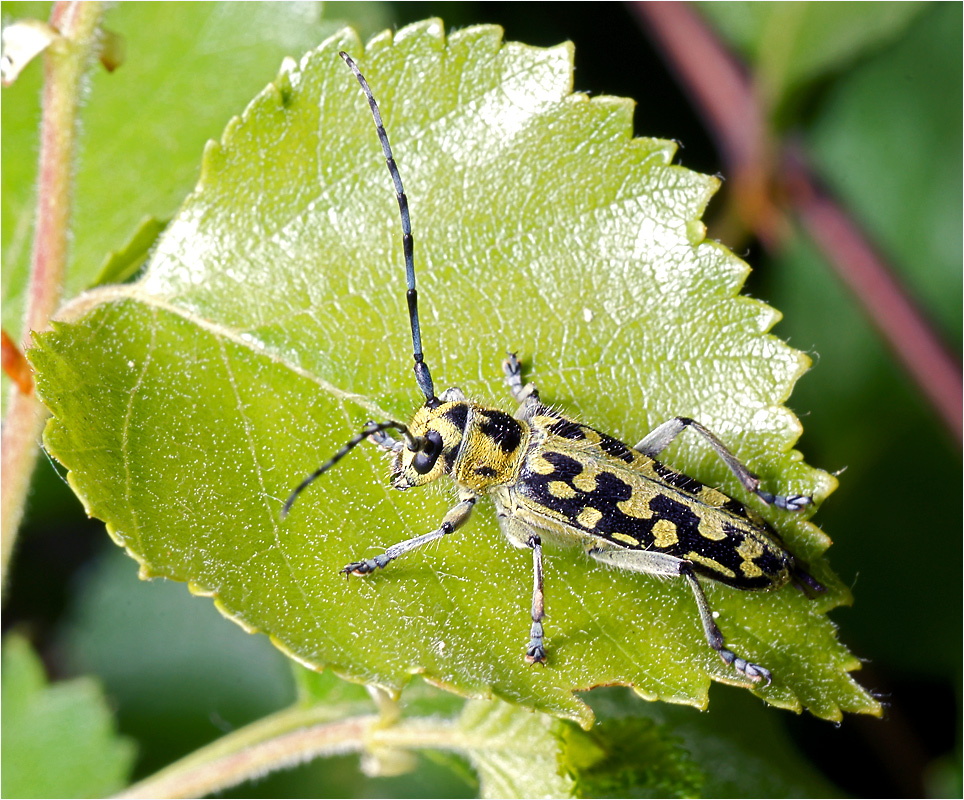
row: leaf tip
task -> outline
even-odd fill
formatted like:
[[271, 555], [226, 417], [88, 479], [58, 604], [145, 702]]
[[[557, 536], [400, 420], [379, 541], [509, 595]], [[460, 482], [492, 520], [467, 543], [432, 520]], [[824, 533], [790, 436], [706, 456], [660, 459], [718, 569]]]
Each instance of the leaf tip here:
[[445, 45], [446, 37], [444, 22], [439, 17], [432, 17], [408, 25], [399, 30], [394, 36], [394, 44], [400, 44], [410, 39], [417, 40], [424, 40], [423, 44], [428, 43], [439, 49]]

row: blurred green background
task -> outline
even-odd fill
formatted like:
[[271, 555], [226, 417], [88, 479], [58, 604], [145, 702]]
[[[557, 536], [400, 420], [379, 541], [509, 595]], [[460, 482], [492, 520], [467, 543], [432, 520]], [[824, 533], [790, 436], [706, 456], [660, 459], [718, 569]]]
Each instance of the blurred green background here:
[[[745, 290], [785, 313], [774, 333], [814, 356], [815, 365], [788, 401], [805, 425], [798, 447], [812, 465], [842, 472], [840, 486], [814, 520], [834, 539], [829, 561], [855, 593], [855, 607], [834, 612], [842, 640], [867, 663], [858, 678], [886, 703], [884, 720], [848, 718], [838, 726], [765, 708], [749, 694], [714, 685], [709, 713], [647, 704], [611, 689], [588, 696], [601, 718], [624, 702], [678, 731], [711, 778], [706, 794], [839, 793], [872, 797], [961, 794], [961, 538], [947, 504], [962, 484], [960, 443], [949, 433], [867, 321], [864, 311], [802, 234], [771, 254], [751, 239], [740, 252], [755, 269]], [[127, 60], [115, 74], [94, 71], [83, 116], [70, 296], [94, 281], [108, 252], [122, 248], [144, 216], [169, 217], [196, 180], [201, 150], [275, 73], [283, 55], [299, 56], [345, 21], [366, 35], [437, 14], [450, 28], [491, 22], [505, 27], [505, 38], [543, 46], [569, 39], [576, 44], [575, 90], [636, 98], [636, 133], [681, 141], [680, 163], [702, 172], [727, 174], [711, 135], [628, 5], [495, 3], [174, 4], [121, 4], [107, 13], [105, 26], [124, 38]], [[822, 179], [888, 263], [959, 362], [961, 340], [962, 8], [960, 4], [792, 4], [794, 13], [781, 18], [770, 4], [721, 3], [704, 10], [709, 21], [771, 96], [774, 130], [802, 145]], [[137, 743], [136, 777], [144, 776], [196, 747], [292, 701], [296, 693], [290, 665], [263, 636], [248, 636], [178, 584], [138, 582], [135, 564], [111, 544], [100, 523], [88, 520], [54, 467], [40, 461], [4, 605], [3, 628], [24, 633], [33, 641], [53, 679], [91, 674], [101, 682], [120, 729]], [[3, 96], [3, 326], [16, 339], [29, 235], [21, 221], [32, 200], [40, 64], [33, 64]], [[386, 780], [362, 777], [355, 756], [316, 762], [235, 790], [237, 796], [449, 796], [475, 792], [464, 771], [421, 757], [416, 773]], [[725, 770], [728, 754], [737, 749], [753, 764], [754, 740], [763, 731], [787, 744], [754, 775]], [[46, 4], [4, 3], [2, 17], [47, 16]], [[708, 223], [727, 215], [725, 188], [706, 214]], [[111, 203], [89, 201], [108, 192]]]

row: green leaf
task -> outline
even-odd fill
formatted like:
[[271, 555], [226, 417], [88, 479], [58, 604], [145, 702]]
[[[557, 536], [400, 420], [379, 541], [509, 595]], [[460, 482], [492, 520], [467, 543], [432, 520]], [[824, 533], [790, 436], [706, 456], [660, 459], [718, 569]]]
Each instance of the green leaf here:
[[135, 748], [130, 741], [118, 735], [108, 705], [98, 684], [90, 678], [82, 678], [52, 685], [47, 684], [42, 664], [25, 639], [10, 635], [3, 642], [2, 689], [2, 761], [2, 792], [4, 797], [100, 797], [111, 794], [126, 785], [135, 758]]
[[[85, 98], [75, 182], [72, 242], [64, 295], [67, 299], [98, 282], [106, 253], [129, 241], [131, 232], [144, 217], [170, 218], [197, 178], [197, 164], [206, 140], [217, 135], [229, 115], [238, 113], [285, 57], [299, 54], [342, 26], [322, 17], [322, 3], [245, 3], [221, 2], [168, 6], [152, 3], [116, 4], [105, 16], [104, 25], [122, 40], [126, 57], [113, 73], [93, 65]], [[42, 59], [38, 59], [4, 92], [2, 182], [3, 321], [8, 332], [18, 340], [27, 282], [36, 202], [36, 180]], [[5, 4], [5, 11], [18, 17], [48, 18], [50, 3]], [[365, 16], [371, 26], [383, 24], [376, 3], [350, 9], [355, 20]]]
[[[548, 664], [525, 665], [532, 559], [506, 543], [486, 502], [453, 539], [407, 556], [370, 580], [343, 579], [341, 566], [435, 527], [453, 500], [435, 491], [390, 492], [383, 459], [372, 447], [361, 447], [307, 491], [284, 523], [278, 512], [293, 487], [371, 418], [407, 418], [419, 399], [412, 375], [397, 208], [364, 97], [336, 53], [343, 48], [357, 56], [381, 104], [412, 207], [426, 356], [440, 385], [458, 385], [477, 400], [510, 409], [498, 366], [507, 349], [521, 352], [545, 399], [631, 443], [668, 417], [695, 416], [721, 437], [774, 490], [826, 496], [836, 483], [789, 448], [800, 434], [799, 420], [781, 404], [810, 362], [767, 332], [780, 315], [758, 301], [737, 296], [749, 267], [721, 246], [704, 240], [699, 216], [718, 182], [672, 165], [672, 143], [631, 137], [632, 103], [617, 98], [571, 95], [572, 47], [541, 49], [502, 43], [499, 28], [478, 26], [444, 38], [440, 22], [431, 21], [373, 39], [365, 52], [348, 30], [284, 70], [206, 152], [199, 185], [164, 233], [140, 282], [90, 292], [32, 353], [41, 395], [54, 414], [44, 438], [91, 512], [142, 565], [142, 576], [181, 579], [248, 630], [263, 631], [298, 661], [396, 691], [415, 674], [467, 696], [501, 698], [589, 723], [592, 713], [572, 692], [599, 685], [629, 684], [643, 697], [706, 706], [710, 680], [748, 686], [706, 646], [688, 586], [599, 569], [574, 550], [546, 549]], [[734, 650], [774, 671], [773, 685], [750, 687], [772, 704], [838, 720], [844, 710], [880, 713], [878, 704], [846, 674], [860, 663], [840, 645], [825, 612], [851, 598], [820, 557], [830, 541], [804, 518], [765, 511], [829, 591], [814, 603], [792, 588], [754, 594], [708, 584], [707, 595]], [[704, 442], [683, 436], [666, 461], [737, 495], [737, 483]]]
[[167, 220], [159, 220], [153, 217], [145, 217], [141, 221], [128, 241], [120, 250], [110, 252], [104, 261], [97, 276], [93, 282], [95, 286], [113, 283], [121, 283], [132, 278], [148, 258], [150, 250], [167, 224]]
[[372, 709], [371, 698], [364, 687], [342, 681], [330, 671], [314, 671], [293, 663], [293, 673], [298, 691], [299, 701], [305, 704], [324, 704], [337, 709], [344, 717], [352, 713], [361, 713], [357, 709], [370, 713]]
[[[597, 725], [589, 733], [594, 736], [600, 729], [618, 732], [621, 726], [639, 727], [638, 737], [651, 756], [651, 763], [641, 758], [635, 762], [637, 773], [663, 779], [655, 788], [662, 794], [696, 793], [704, 797], [830, 797], [840, 795], [840, 790], [815, 768], [788, 732], [793, 721], [772, 711], [746, 692], [725, 692], [715, 698], [709, 713], [696, 713], [690, 708], [668, 704], [632, 704], [628, 691], [619, 686], [594, 691], [588, 698], [597, 716]], [[601, 778], [619, 769], [621, 750], [617, 748], [610, 757], [614, 765], [600, 764]], [[627, 775], [632, 775], [633, 759], [630, 753], [623, 768]], [[660, 754], [653, 751], [659, 741], [665, 742], [666, 751]], [[643, 720], [648, 720], [657, 727], [648, 733]], [[626, 795], [613, 790], [609, 796]], [[700, 775], [691, 767], [699, 765]]]
[[447, 746], [468, 759], [479, 780], [481, 797], [696, 797], [703, 783], [703, 776], [678, 739], [667, 733], [666, 728], [647, 719], [633, 718], [607, 720], [587, 733], [569, 722], [555, 722], [545, 715], [528, 713], [502, 702], [472, 701], [465, 706]]

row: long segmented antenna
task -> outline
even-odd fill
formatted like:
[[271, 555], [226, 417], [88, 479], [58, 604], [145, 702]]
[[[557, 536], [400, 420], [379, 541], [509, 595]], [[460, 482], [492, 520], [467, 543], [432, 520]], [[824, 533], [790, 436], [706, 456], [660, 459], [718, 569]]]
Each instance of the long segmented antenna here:
[[412, 435], [404, 424], [394, 421], [388, 421], [380, 423], [370, 422], [365, 425], [363, 429], [338, 450], [332, 457], [304, 479], [295, 489], [285, 502], [280, 515], [282, 520], [286, 517], [300, 493], [305, 489], [315, 480], [330, 469], [360, 443], [373, 434], [379, 433], [389, 429], [395, 429], [399, 431], [405, 440], [406, 446], [413, 450], [418, 450], [422, 440]]
[[349, 55], [342, 51], [340, 55], [354, 74], [367, 98], [390, 175], [393, 183], [400, 212], [403, 237], [403, 246], [406, 274], [407, 296], [413, 344], [414, 369], [418, 386], [425, 396], [428, 406], [437, 403], [432, 379], [428, 366], [423, 359], [417, 303], [413, 251], [413, 240], [407, 199], [377, 103], [365, 78]]

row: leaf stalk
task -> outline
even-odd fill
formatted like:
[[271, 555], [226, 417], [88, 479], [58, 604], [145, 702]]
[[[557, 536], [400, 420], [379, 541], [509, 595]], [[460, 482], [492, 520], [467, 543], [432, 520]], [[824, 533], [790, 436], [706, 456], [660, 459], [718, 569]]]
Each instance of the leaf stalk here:
[[117, 798], [174, 798], [206, 796], [246, 781], [320, 757], [388, 748], [403, 749], [437, 749], [450, 750], [469, 749], [479, 745], [458, 730], [456, 721], [433, 717], [412, 719], [387, 727], [381, 715], [365, 715], [331, 721], [332, 709], [326, 706], [305, 707], [297, 705], [253, 723], [198, 750], [119, 794]]

